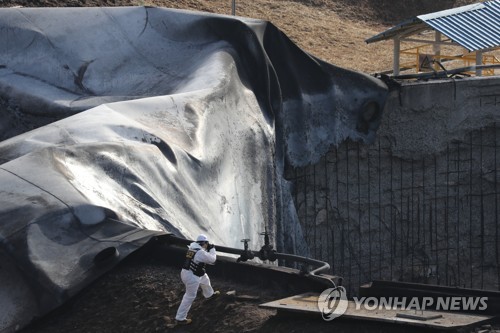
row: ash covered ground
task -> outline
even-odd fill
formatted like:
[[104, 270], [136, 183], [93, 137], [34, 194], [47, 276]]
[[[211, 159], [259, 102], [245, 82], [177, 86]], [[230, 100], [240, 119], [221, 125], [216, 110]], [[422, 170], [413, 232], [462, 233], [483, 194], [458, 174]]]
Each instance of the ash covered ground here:
[[[214, 290], [221, 290], [221, 296], [212, 300], [205, 300], [200, 291], [190, 311], [188, 317], [193, 319], [193, 323], [186, 326], [173, 326], [175, 314], [182, 298], [184, 287], [180, 279], [179, 268], [167, 265], [161, 258], [146, 251], [139, 251], [123, 261], [114, 269], [96, 281], [66, 304], [28, 326], [21, 333], [43, 333], [138, 332], [217, 332], [221, 333], [244, 332], [262, 332], [266, 333], [281, 332], [317, 332], [321, 333], [342, 332], [402, 332], [409, 333], [436, 332], [423, 329], [368, 322], [337, 319], [330, 322], [324, 321], [319, 314], [315, 316], [296, 314], [279, 314], [275, 311], [258, 307], [259, 304], [294, 295], [275, 287], [277, 281], [269, 281], [269, 285], [253, 285], [223, 278], [209, 273]], [[236, 296], [225, 295], [230, 291], [236, 291]]]

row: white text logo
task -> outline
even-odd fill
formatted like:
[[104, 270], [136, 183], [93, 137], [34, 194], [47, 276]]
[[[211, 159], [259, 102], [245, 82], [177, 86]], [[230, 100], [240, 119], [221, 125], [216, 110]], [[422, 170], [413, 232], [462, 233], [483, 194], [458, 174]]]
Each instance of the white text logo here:
[[318, 307], [325, 321], [330, 321], [340, 316], [346, 312], [348, 304], [345, 287], [340, 286], [339, 287], [331, 288], [324, 290], [320, 295], [318, 299]]
[[413, 310], [422, 310], [430, 309], [440, 311], [468, 311], [487, 310], [487, 305], [488, 297], [468, 297], [457, 296], [453, 297], [424, 297], [420, 298], [416, 297], [382, 297], [378, 298], [374, 297], [363, 297], [359, 298], [355, 297], [353, 299], [356, 305], [356, 310], [375, 310], [390, 309]]

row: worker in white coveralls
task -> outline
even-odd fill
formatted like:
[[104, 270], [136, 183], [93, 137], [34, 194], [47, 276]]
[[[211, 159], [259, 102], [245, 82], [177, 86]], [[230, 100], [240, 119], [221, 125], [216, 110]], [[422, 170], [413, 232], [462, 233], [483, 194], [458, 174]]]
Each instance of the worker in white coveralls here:
[[212, 243], [210, 245], [208, 238], [202, 234], [197, 237], [196, 242], [192, 242], [189, 246], [186, 255], [184, 264], [181, 273], [181, 278], [186, 287], [186, 291], [184, 295], [175, 317], [177, 324], [190, 324], [192, 320], [187, 318], [187, 316], [192, 304], [196, 297], [199, 285], [202, 288], [203, 295], [207, 300], [219, 295], [219, 291], [214, 291], [210, 283], [210, 279], [206, 273], [205, 268], [205, 264], [213, 264], [216, 260], [216, 251]]

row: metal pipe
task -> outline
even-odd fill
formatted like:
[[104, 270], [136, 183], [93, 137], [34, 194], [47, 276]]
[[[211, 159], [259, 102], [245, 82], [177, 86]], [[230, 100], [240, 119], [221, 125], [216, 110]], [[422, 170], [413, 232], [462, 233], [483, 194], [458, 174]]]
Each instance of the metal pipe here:
[[[348, 275], [349, 281], [352, 281], [352, 259], [353, 255], [352, 250], [350, 239], [351, 235], [350, 224], [350, 197], [349, 193], [350, 189], [349, 182], [349, 141], [346, 141], [346, 194], [347, 216], [347, 244], [344, 243], [342, 246], [347, 248], [349, 256], [348, 265]], [[343, 234], [344, 241], [345, 243], [345, 237]], [[349, 284], [349, 292], [351, 287]]]
[[[357, 173], [357, 185], [358, 207], [358, 224], [357, 228], [358, 236], [358, 253], [357, 255], [359, 259], [358, 263], [360, 268], [361, 264], [361, 260], [363, 259], [362, 252], [361, 240], [362, 236], [361, 221], [362, 214], [361, 205], [361, 192], [360, 159], [360, 145], [359, 140], [356, 145]], [[358, 269], [358, 283], [361, 284], [361, 275], [362, 273], [360, 269]], [[370, 234], [370, 229], [367, 233]]]
[[[317, 242], [317, 228], [318, 230], [316, 218], [317, 218], [317, 209], [316, 204], [317, 200], [316, 181], [316, 165], [313, 165], [313, 212], [314, 216], [313, 220], [314, 226], [314, 239], [313, 243], [314, 251], [313, 249], [314, 255], [314, 257], [318, 257], [317, 250], [318, 249]], [[320, 256], [322, 254], [321, 250], [320, 252]], [[319, 243], [322, 244], [322, 242]]]
[[404, 209], [403, 206], [404, 205], [403, 198], [403, 188], [404, 190], [403, 183], [403, 161], [404, 160], [400, 159], [400, 224], [400, 271], [403, 272], [404, 266], [404, 261], [403, 261], [405, 256], [404, 253], [404, 238], [403, 223], [404, 225], [403, 214]]
[[[408, 240], [407, 240], [411, 247], [411, 274], [412, 282], [414, 279], [415, 255], [414, 251], [415, 247], [415, 232], [414, 228], [415, 224], [414, 219], [414, 186], [415, 188], [414, 181], [414, 159], [411, 159], [411, 188], [409, 196], [409, 202], [408, 206], [411, 207], [411, 213], [408, 214], [409, 222], [409, 236]], [[411, 199], [411, 204], [410, 202]]]
[[[390, 258], [390, 279], [393, 280], [393, 275], [394, 257], [396, 254], [397, 245], [396, 244], [396, 239], [397, 231], [394, 225], [394, 209], [393, 202], [394, 198], [393, 179], [393, 162], [394, 156], [389, 153], [390, 167], [390, 193], [389, 191], [390, 199], [390, 207], [389, 205], [390, 211], [390, 241], [391, 245]], [[379, 185], [380, 183], [380, 176], [381, 170], [380, 165], [380, 154], [379, 157]], [[382, 244], [378, 245], [382, 247]], [[380, 196], [380, 189], [379, 194]], [[379, 149], [380, 152], [380, 146]]]
[[479, 183], [480, 191], [480, 228], [481, 234], [480, 232], [481, 246], [480, 250], [481, 256], [480, 262], [481, 264], [481, 284], [480, 288], [484, 290], [484, 274], [485, 252], [485, 210], [484, 203], [483, 180], [483, 131], [480, 127], [479, 132], [480, 152], [479, 150], [480, 158], [480, 163], [479, 167], [480, 175]]
[[438, 170], [437, 172], [438, 166], [438, 162], [437, 157], [438, 156], [434, 155], [434, 227], [435, 253], [436, 271], [436, 275], [438, 278], [437, 283], [439, 286], [441, 280], [440, 273], [439, 253], [438, 232], [439, 209], [438, 208], [438, 187], [437, 178]]
[[426, 198], [425, 177], [425, 157], [423, 157], [422, 160], [422, 239], [423, 237], [422, 242], [427, 245], [426, 240], [426, 204], [425, 200]]
[[[329, 206], [328, 202], [330, 194], [329, 187], [330, 189], [330, 185], [328, 181], [328, 152], [327, 152], [324, 159], [324, 171], [325, 183], [327, 187], [327, 189], [325, 192], [325, 201], [326, 223], [327, 228], [326, 233], [326, 242], [327, 260], [331, 260], [332, 266], [333, 264], [334, 266], [333, 259], [331, 259], [331, 249], [335, 249], [335, 244], [333, 236], [331, 240], [329, 238], [330, 233], [329, 214]], [[327, 245], [332, 244], [332, 247]], [[496, 154], [495, 152], [495, 156], [496, 158]]]
[[458, 286], [462, 285], [461, 284], [461, 268], [460, 261], [461, 263], [460, 248], [460, 219], [461, 211], [460, 213], [461, 208], [460, 201], [460, 161], [461, 163], [460, 156], [460, 142], [457, 143], [457, 161], [458, 159], [457, 166], [457, 193], [456, 198], [457, 206], [456, 213], [457, 211], [456, 219], [457, 223], [456, 224], [456, 233], [457, 237], [456, 246], [456, 252], [457, 270]]
[[450, 206], [449, 199], [449, 176], [450, 170], [449, 163], [450, 165], [449, 148], [449, 144], [447, 144], [446, 151], [446, 177], [445, 175], [446, 183], [446, 195], [445, 206], [444, 215], [445, 213], [444, 224], [445, 232], [446, 246], [445, 277], [446, 285], [450, 285], [451, 278], [449, 275], [449, 253], [450, 248], [449, 237], [450, 237], [449, 232], [449, 223], [450, 225], [449, 216], [449, 204]]
[[476, 70], [491, 69], [495, 69], [500, 68], [500, 64], [493, 64], [489, 65], [471, 66], [454, 69], [444, 71], [424, 73], [409, 74], [401, 75], [395, 75], [391, 77], [394, 79], [421, 79], [440, 78], [444, 78], [455, 75], [467, 72]]
[[469, 168], [469, 259], [470, 265], [469, 263], [470, 271], [470, 288], [473, 288], [473, 257], [473, 229], [472, 225], [473, 197], [473, 146], [473, 134], [474, 133], [470, 132], [470, 139], [469, 143], [470, 149], [469, 154], [469, 159], [470, 163]]
[[[308, 275], [313, 275], [320, 278], [326, 279], [332, 283], [335, 288], [335, 283], [329, 278], [316, 275], [316, 274], [330, 270], [330, 265], [326, 262], [310, 258], [295, 255], [276, 252], [275, 255], [277, 259], [282, 259], [287, 260], [314, 265], [319, 267], [309, 272], [308, 271]], [[168, 234], [170, 235], [165, 235], [166, 242], [169, 244], [182, 245], [188, 245], [193, 241], [175, 236]], [[217, 245], [216, 248], [218, 252], [241, 255], [245, 253], [245, 250]], [[249, 250], [255, 257], [259, 257], [259, 251], [255, 251]]]
[[[368, 269], [369, 274], [368, 277], [370, 281], [372, 278], [372, 250], [371, 227], [371, 189], [370, 166], [370, 150], [368, 149], [366, 154], [367, 156], [367, 191], [368, 199], [367, 197], [368, 211], [368, 254], [369, 258]], [[380, 265], [378, 268], [379, 272], [381, 271]], [[380, 231], [379, 236], [380, 238]], [[358, 222], [361, 223], [361, 221]], [[379, 217], [380, 219], [380, 214]]]
[[[310, 229], [308, 218], [308, 199], [307, 201], [308, 195], [308, 188], [307, 184], [308, 180], [307, 174], [308, 176], [308, 172], [307, 168], [304, 168], [303, 180], [304, 182], [303, 188], [304, 188], [303, 192], [304, 196], [304, 219], [305, 235], [305, 239], [308, 244], [311, 244], [310, 237]], [[298, 214], [298, 209], [297, 212]]]
[[[378, 268], [379, 274], [379, 279], [382, 279], [382, 243], [383, 245], [382, 238], [382, 232], [379, 231], [383, 230], [382, 228], [382, 207], [381, 172], [381, 140], [379, 137], [378, 142], [378, 199], [378, 211], [379, 215], [378, 220], [378, 236], [379, 258], [379, 264]], [[392, 224], [391, 226], [391, 235], [392, 233]], [[392, 234], [391, 236], [391, 244], [392, 242]], [[390, 248], [392, 251], [392, 243]], [[391, 261], [391, 268], [392, 266], [392, 259]], [[385, 211], [384, 213], [384, 219], [385, 217]], [[391, 278], [392, 280], [392, 273]], [[392, 204], [391, 207], [392, 210]], [[392, 267], [391, 270], [392, 272]]]
[[[498, 288], [500, 291], [500, 246], [499, 248], [500, 238], [498, 216], [499, 209], [498, 208], [498, 184], [497, 175], [499, 171], [495, 170], [494, 177], [495, 191], [494, 189], [495, 197], [495, 242], [496, 252], [495, 250], [496, 255], [497, 275], [497, 282]], [[497, 140], [497, 133], [498, 127], [496, 122], [493, 129], [494, 133], [494, 165], [497, 166], [497, 147], [498, 149]]]

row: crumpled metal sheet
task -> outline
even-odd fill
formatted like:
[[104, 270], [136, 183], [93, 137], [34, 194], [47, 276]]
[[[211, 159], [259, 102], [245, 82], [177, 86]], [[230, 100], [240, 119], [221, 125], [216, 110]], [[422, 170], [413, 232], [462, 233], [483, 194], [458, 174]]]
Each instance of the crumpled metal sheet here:
[[[290, 184], [283, 176], [285, 165], [297, 166], [315, 162], [334, 144], [347, 139], [373, 141], [388, 90], [382, 82], [367, 75], [332, 66], [303, 52], [272, 24], [259, 20], [148, 7], [119, 7], [114, 8], [24, 8], [0, 9], [0, 250], [0, 332], [13, 331], [58, 306], [116, 263], [155, 235], [165, 233], [194, 238], [199, 233], [206, 233], [213, 243], [240, 248], [242, 238], [251, 238], [250, 247], [257, 248], [262, 244], [257, 234], [268, 228], [279, 251], [308, 254], [291, 196]], [[117, 260], [98, 266], [95, 259], [102, 250], [115, 247]]]

